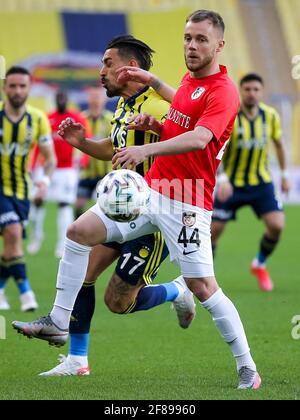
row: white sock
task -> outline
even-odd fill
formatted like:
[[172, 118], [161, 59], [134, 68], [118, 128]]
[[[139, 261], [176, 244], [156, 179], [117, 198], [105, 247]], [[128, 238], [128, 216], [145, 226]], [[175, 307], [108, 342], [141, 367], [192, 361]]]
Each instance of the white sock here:
[[35, 221], [36, 215], [36, 211], [37, 207], [32, 203], [30, 207], [29, 220], [29, 221], [33, 223]]
[[234, 305], [224, 294], [220, 288], [212, 297], [201, 305], [210, 312], [213, 318], [215, 324], [224, 339], [229, 345], [236, 360], [238, 370], [246, 366], [255, 371], [256, 371], [256, 366], [251, 356], [249, 347], [244, 328], [237, 311]]
[[50, 315], [54, 323], [60, 328], [64, 330], [69, 328], [70, 317], [78, 294], [84, 282], [87, 270], [91, 248], [77, 243], [67, 238], [66, 237], [63, 257], [60, 262], [57, 280], [57, 293], [53, 309]]
[[88, 357], [86, 356], [76, 356], [69, 354], [68, 357], [68, 359], [78, 364], [83, 368], [87, 368], [88, 366]]
[[253, 262], [254, 266], [258, 268], [266, 268], [266, 263], [260, 263], [258, 260], [258, 258], [255, 258]]
[[43, 206], [39, 207], [34, 206], [34, 210], [32, 214], [32, 218], [33, 226], [34, 226], [33, 231], [34, 239], [38, 241], [42, 241], [44, 237], [44, 225], [45, 213], [45, 209]]
[[171, 282], [177, 287], [178, 291], [178, 295], [176, 299], [174, 300], [176, 301], [180, 300], [184, 294], [187, 289], [187, 286], [183, 277], [184, 276], [180, 276]]
[[74, 219], [73, 209], [69, 204], [68, 206], [60, 207], [58, 209], [57, 221], [58, 235], [57, 249], [61, 249], [64, 245], [64, 241], [66, 236], [68, 227], [73, 223]]

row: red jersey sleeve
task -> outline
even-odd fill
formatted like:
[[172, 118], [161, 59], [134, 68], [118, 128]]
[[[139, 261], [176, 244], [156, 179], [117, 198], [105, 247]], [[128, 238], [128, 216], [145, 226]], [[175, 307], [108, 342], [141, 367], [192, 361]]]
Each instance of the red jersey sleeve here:
[[232, 122], [232, 120], [236, 118], [240, 104], [238, 96], [234, 89], [228, 89], [228, 87], [223, 87], [221, 86], [210, 93], [207, 101], [205, 110], [196, 124], [196, 126], [201, 126], [206, 128], [211, 131], [216, 139], [219, 140]]

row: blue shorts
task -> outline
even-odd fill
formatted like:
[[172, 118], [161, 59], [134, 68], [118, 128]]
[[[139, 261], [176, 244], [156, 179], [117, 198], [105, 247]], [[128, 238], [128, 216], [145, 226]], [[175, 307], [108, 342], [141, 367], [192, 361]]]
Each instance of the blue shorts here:
[[30, 207], [30, 201], [26, 199], [27, 200], [20, 200], [15, 197], [9, 197], [4, 195], [0, 192], [0, 233], [3, 229], [3, 228], [11, 224], [19, 223], [24, 225], [28, 222]]
[[98, 183], [101, 179], [100, 177], [96, 177], [98, 178], [93, 178], [81, 179], [79, 182], [78, 186], [77, 197], [80, 198], [91, 199]]
[[283, 212], [283, 206], [281, 201], [277, 194], [273, 183], [269, 183], [267, 184], [262, 184], [258, 186], [249, 186], [242, 188], [234, 188], [234, 194], [227, 202], [223, 203], [216, 198], [214, 204], [213, 221], [220, 221], [225, 223], [237, 219], [236, 215], [238, 210], [243, 207], [248, 206], [252, 207], [253, 210], [259, 219], [266, 214], [273, 212]]
[[118, 260], [116, 268], [116, 274], [125, 282], [135, 287], [141, 279], [147, 285], [151, 284], [157, 276], [160, 267], [162, 263], [168, 256], [169, 252], [161, 233], [158, 232], [153, 234], [144, 236], [122, 244], [116, 243], [104, 244], [106, 246], [120, 251], [120, 257]]

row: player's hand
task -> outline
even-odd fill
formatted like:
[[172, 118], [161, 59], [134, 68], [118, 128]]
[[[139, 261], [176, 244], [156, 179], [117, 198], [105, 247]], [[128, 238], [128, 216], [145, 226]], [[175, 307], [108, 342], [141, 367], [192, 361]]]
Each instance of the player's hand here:
[[34, 196], [34, 203], [37, 205], [42, 204], [45, 200], [47, 194], [50, 181], [48, 177], [44, 177], [43, 179], [34, 183], [34, 187], [36, 190]]
[[217, 183], [217, 197], [220, 202], [223, 203], [229, 200], [232, 196], [234, 192], [234, 189], [232, 185], [226, 176], [222, 177], [222, 175], [221, 175], [218, 180]]
[[287, 178], [283, 177], [281, 183], [281, 188], [283, 193], [287, 195], [289, 195], [291, 187], [289, 180]]
[[71, 145], [76, 148], [80, 148], [80, 147], [85, 140], [86, 135], [86, 131], [84, 126], [83, 125], [79, 123], [75, 123], [71, 118], [67, 118], [60, 124], [58, 133], [65, 141]]
[[116, 71], [117, 77], [117, 81], [122, 84], [131, 81], [140, 83], [149, 86], [154, 82], [155, 76], [149, 72], [140, 68], [136, 67], [135, 67], [126, 66], [122, 67]]
[[113, 170], [118, 169], [119, 166], [123, 169], [129, 169], [133, 170], [137, 165], [143, 162], [144, 162], [147, 157], [146, 151], [144, 146], [134, 146], [132, 147], [124, 148], [119, 150], [114, 156], [112, 160], [113, 168]]
[[163, 125], [159, 122], [152, 116], [146, 113], [133, 117], [129, 118], [127, 122], [127, 129], [129, 130], [144, 131], [151, 131], [156, 133], [160, 136], [162, 129]]

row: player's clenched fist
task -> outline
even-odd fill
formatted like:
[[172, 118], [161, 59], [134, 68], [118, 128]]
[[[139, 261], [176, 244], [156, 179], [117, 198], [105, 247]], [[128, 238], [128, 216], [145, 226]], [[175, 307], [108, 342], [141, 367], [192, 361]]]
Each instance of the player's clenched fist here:
[[85, 127], [81, 124], [80, 123], [76, 123], [70, 118], [68, 118], [63, 121], [62, 122], [59, 126], [58, 134], [65, 140], [70, 144], [75, 147], [79, 147], [81, 143], [85, 141], [86, 133]]

